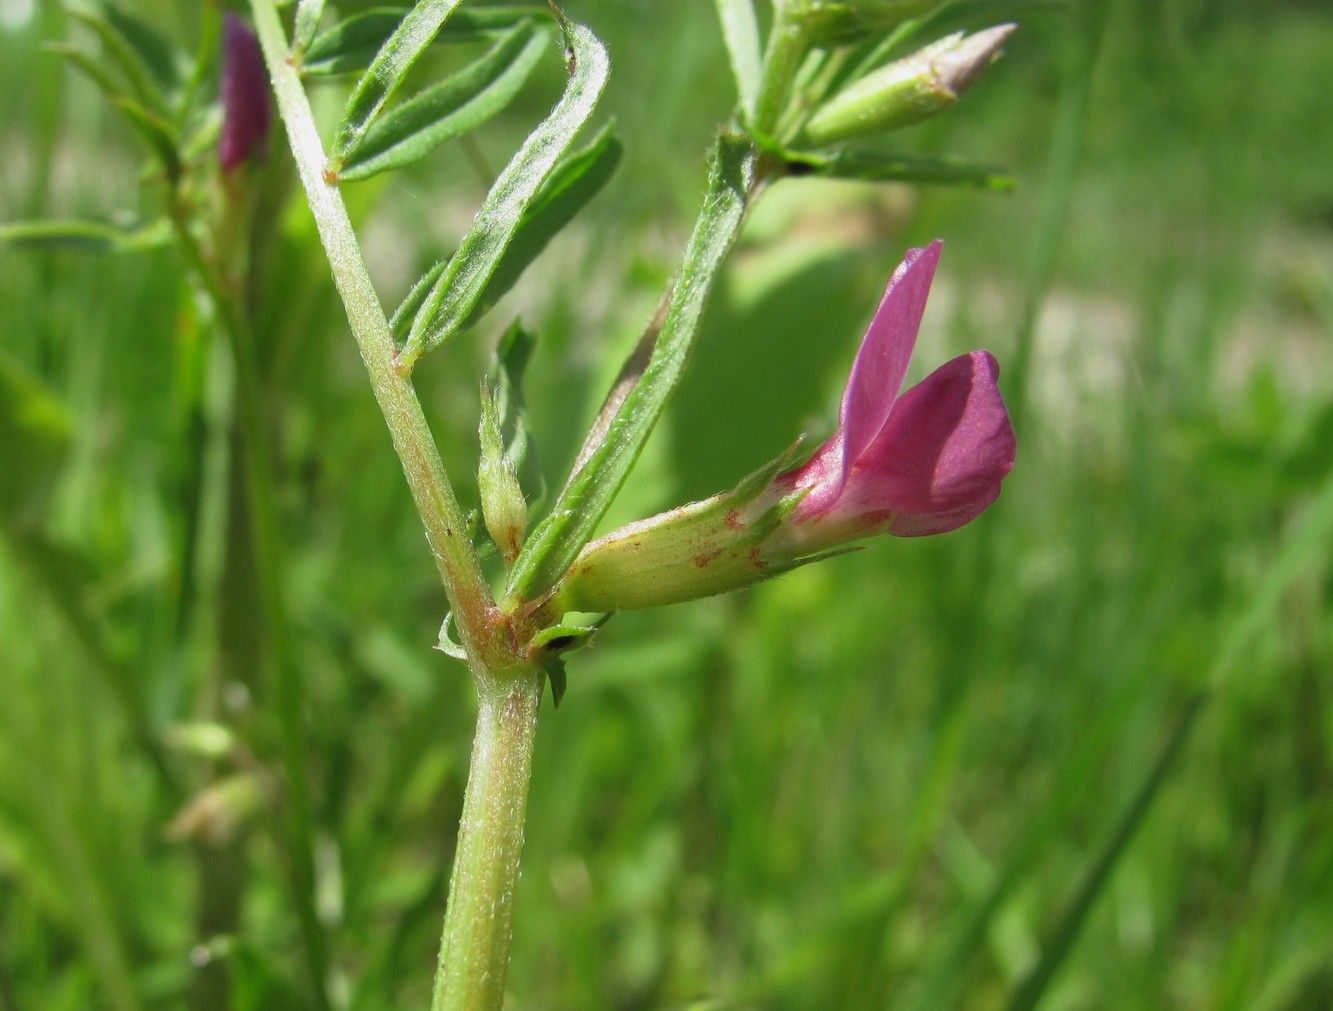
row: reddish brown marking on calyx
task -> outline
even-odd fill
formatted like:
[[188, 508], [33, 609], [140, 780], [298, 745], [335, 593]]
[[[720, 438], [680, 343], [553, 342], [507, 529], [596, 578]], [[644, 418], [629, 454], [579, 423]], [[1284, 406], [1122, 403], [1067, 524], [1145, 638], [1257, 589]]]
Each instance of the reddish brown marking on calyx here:
[[723, 553], [723, 549], [719, 548], [713, 551], [702, 553], [693, 557], [693, 561], [696, 566], [701, 568], [705, 567], [713, 560], [718, 557]]
[[760, 552], [760, 548], [757, 546], [750, 548], [749, 559], [752, 565], [757, 568], [767, 568], [769, 563], [763, 562], [759, 556]]
[[739, 516], [739, 510], [733, 509], [728, 512], [724, 522], [728, 527], [739, 528], [743, 526]]

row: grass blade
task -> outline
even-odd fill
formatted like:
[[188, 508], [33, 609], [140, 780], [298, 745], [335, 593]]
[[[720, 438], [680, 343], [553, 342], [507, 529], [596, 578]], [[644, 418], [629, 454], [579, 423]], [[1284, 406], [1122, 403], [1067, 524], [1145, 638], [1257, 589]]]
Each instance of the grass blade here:
[[1166, 744], [1148, 773], [1129, 807], [1122, 816], [1104, 847], [1090, 867], [1073, 901], [1043, 947], [1041, 958], [1021, 983], [1008, 1005], [1008, 1011], [1031, 1011], [1036, 1008], [1052, 978], [1075, 943], [1088, 914], [1149, 811], [1175, 760], [1187, 740], [1207, 697], [1201, 692], [1194, 695], [1177, 721]]

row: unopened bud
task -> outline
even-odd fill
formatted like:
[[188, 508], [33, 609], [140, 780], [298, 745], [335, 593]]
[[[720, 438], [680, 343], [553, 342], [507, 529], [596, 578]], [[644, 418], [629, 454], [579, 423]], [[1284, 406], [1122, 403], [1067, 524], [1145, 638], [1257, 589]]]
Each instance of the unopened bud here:
[[947, 37], [903, 59], [875, 71], [856, 82], [816, 111], [804, 128], [804, 139], [817, 146], [912, 125], [935, 115], [954, 104], [962, 93], [995, 58], [1004, 41], [1018, 26], [1006, 23], [966, 37], [961, 32]]
[[793, 0], [788, 9], [788, 17], [799, 23], [814, 45], [833, 46], [854, 43], [875, 32], [890, 29], [907, 20], [928, 13], [939, 5], [940, 0]]
[[239, 17], [229, 12], [225, 16], [221, 92], [224, 119], [218, 146], [219, 161], [225, 173], [246, 162], [255, 153], [263, 155], [266, 147], [270, 125], [269, 82], [262, 52], [254, 34]]
[[483, 384], [481, 418], [479, 430], [481, 451], [478, 481], [483, 518], [489, 534], [501, 553], [507, 565], [511, 565], [521, 549], [527, 525], [527, 505], [513, 465], [505, 452], [498, 410], [490, 391]]

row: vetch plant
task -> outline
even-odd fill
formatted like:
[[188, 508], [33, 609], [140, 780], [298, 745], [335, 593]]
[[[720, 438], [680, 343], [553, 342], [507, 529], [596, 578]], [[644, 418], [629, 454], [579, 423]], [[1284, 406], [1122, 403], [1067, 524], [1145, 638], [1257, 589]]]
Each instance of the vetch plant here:
[[[622, 147], [608, 124], [579, 147], [610, 75], [612, 56], [590, 28], [567, 17], [557, 4], [494, 5], [456, 0], [421, 0], [406, 11], [300, 0], [287, 18], [276, 0], [249, 0], [255, 35], [233, 14], [205, 5], [200, 53], [192, 68], [144, 23], [109, 5], [77, 13], [104, 44], [104, 61], [72, 45], [57, 50], [93, 80], [145, 144], [162, 197], [163, 222], [143, 230], [35, 222], [21, 234], [28, 241], [68, 239], [72, 231], [123, 249], [174, 242], [224, 335], [236, 372], [236, 417], [244, 467], [235, 470], [272, 642], [268, 665], [280, 742], [282, 833], [311, 1006], [331, 1007], [329, 939], [317, 905], [300, 664], [285, 617], [285, 580], [262, 395], [245, 251], [266, 233], [236, 171], [264, 154], [270, 128], [267, 74], [306, 199], [447, 598], [439, 647], [466, 662], [478, 691], [477, 727], [443, 929], [432, 1008], [499, 1008], [503, 1000], [534, 736], [545, 685], [558, 706], [566, 688], [566, 655], [586, 643], [613, 612], [711, 595], [767, 579], [878, 533], [912, 536], [944, 532], [968, 522], [994, 501], [1014, 459], [1014, 439], [988, 352], [964, 354], [901, 393], [941, 246], [913, 249], [893, 275], [850, 371], [836, 433], [804, 462], [797, 446], [723, 495], [593, 538], [683, 375], [711, 291], [752, 207], [767, 187], [790, 175], [1004, 187], [1008, 178], [985, 166], [852, 146], [945, 111], [994, 59], [1012, 24], [940, 37], [933, 18], [950, 5], [906, 0], [775, 0], [764, 45], [753, 0], [716, 0], [737, 89], [735, 115], [716, 133], [703, 205], [662, 303], [592, 424], [568, 478], [542, 513], [531, 478], [520, 380], [535, 335], [518, 322], [506, 329], [481, 395], [479, 519], [463, 510], [418, 398], [412, 376], [419, 360], [478, 326], [546, 245], [601, 189], [618, 164]], [[467, 136], [508, 108], [540, 61], [559, 54], [568, 73], [563, 93], [498, 174], [454, 252], [426, 272], [392, 314], [381, 304], [343, 197], [343, 188], [426, 158], [447, 140]], [[427, 51], [462, 42], [483, 44], [459, 70], [402, 97]], [[308, 92], [354, 75], [337, 127], [323, 137]], [[223, 212], [210, 218], [204, 195], [219, 182], [194, 154], [212, 144], [222, 169]], [[210, 112], [207, 72], [221, 33], [220, 126]], [[590, 624], [570, 623], [573, 611], [605, 615]]]

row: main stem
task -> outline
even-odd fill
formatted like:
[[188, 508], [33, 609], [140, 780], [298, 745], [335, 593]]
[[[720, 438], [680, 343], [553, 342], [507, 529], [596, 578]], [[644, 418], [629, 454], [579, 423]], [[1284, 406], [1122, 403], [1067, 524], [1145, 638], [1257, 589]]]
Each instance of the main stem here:
[[411, 382], [394, 368], [395, 339], [371, 282], [339, 190], [322, 176], [326, 157], [298, 71], [289, 58], [289, 44], [272, 0], [250, 0], [256, 26], [298, 170], [355, 337], [422, 521], [478, 688], [478, 724], [455, 861], [432, 1008], [498, 1009], [502, 1003], [537, 714], [546, 675], [519, 656], [521, 637], [499, 613], [467, 533], [465, 522]]
[[289, 59], [289, 44], [272, 0], [251, 0], [256, 26], [304, 190], [373, 389], [402, 465], [454, 614], [463, 644], [474, 664], [494, 667], [508, 652], [492, 616], [494, 601], [467, 532], [465, 518], [449, 481], [413, 386], [394, 366], [395, 344], [390, 327], [363, 261], [358, 242], [337, 186], [324, 179], [326, 157], [297, 67]]
[[431, 1011], [472, 1011], [501, 1008], [509, 956], [514, 898], [517, 882], [538, 709], [544, 682], [543, 672], [529, 669], [501, 684], [481, 686], [477, 725], [431, 1007]]

